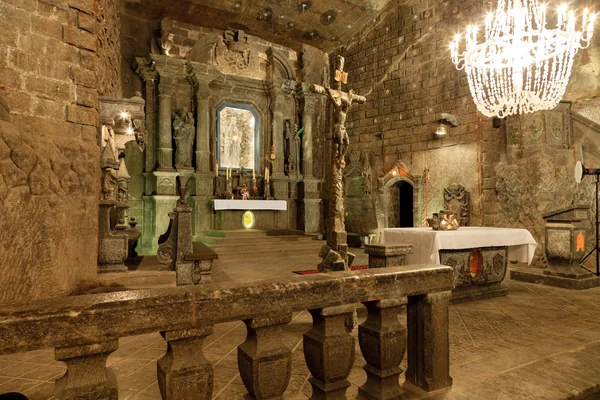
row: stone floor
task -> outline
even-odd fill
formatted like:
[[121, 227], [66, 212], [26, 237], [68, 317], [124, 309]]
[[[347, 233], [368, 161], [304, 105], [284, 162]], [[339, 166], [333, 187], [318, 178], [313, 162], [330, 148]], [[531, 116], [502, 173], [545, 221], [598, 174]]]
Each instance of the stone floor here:
[[[600, 386], [600, 288], [576, 292], [507, 280], [505, 284], [509, 291], [509, 296], [453, 305], [450, 309], [451, 374], [455, 385], [450, 391], [429, 395], [435, 399], [503, 400], [600, 398], [595, 392]], [[158, 333], [120, 339], [120, 349], [110, 356], [108, 365], [116, 375], [119, 385], [119, 399], [160, 399], [156, 378], [156, 360], [163, 355], [166, 345]], [[0, 357], [0, 393], [19, 390], [34, 400], [52, 398], [53, 380], [65, 372], [64, 364], [54, 361], [52, 349]], [[205, 355], [214, 365], [215, 381], [213, 398], [222, 400], [241, 399], [246, 392], [237, 370], [236, 346], [245, 339], [245, 325], [237, 321], [215, 326], [214, 334], [205, 341]], [[291, 270], [312, 268], [314, 259], [308, 256], [271, 260], [262, 260], [215, 266], [215, 280], [228, 279], [247, 281], [262, 280]], [[304, 362], [301, 335], [311, 327], [310, 314], [303, 312], [296, 314], [281, 339], [293, 352], [293, 374], [284, 399], [307, 399], [310, 395], [309, 373]], [[358, 388], [364, 381], [363, 360], [357, 347], [357, 360], [349, 379], [352, 384], [347, 393], [350, 399], [356, 398]], [[409, 399], [426, 397], [423, 393], [407, 392]], [[356, 265], [367, 263], [363, 253], [357, 257]], [[359, 311], [359, 322], [366, 318], [362, 305]]]

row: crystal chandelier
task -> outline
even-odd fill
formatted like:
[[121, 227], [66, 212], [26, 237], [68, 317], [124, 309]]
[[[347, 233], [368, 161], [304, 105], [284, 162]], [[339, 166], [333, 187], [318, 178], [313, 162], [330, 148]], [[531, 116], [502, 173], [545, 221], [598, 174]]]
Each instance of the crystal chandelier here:
[[585, 8], [583, 12], [581, 30], [576, 29], [576, 18], [574, 12], [568, 9], [565, 3], [557, 9], [557, 24], [555, 29], [546, 29], [546, 6], [539, 4], [538, 0], [498, 0], [497, 12], [488, 14], [485, 23], [485, 41], [478, 44], [477, 27], [468, 26], [466, 36], [466, 47], [464, 52], [460, 51], [461, 36], [457, 35], [450, 47], [453, 62], [459, 70], [466, 70], [471, 93], [479, 111], [489, 117], [497, 116], [501, 118], [511, 115], [551, 109], [558, 104], [565, 92], [571, 72], [574, 57], [579, 49], [587, 48], [591, 41], [596, 15]]

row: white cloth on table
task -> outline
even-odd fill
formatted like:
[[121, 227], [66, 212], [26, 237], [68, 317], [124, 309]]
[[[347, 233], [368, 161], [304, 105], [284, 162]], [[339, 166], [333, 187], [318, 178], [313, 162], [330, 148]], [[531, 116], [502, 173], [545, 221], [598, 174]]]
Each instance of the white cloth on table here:
[[455, 231], [436, 231], [429, 227], [421, 228], [390, 228], [383, 231], [381, 243], [386, 244], [413, 244], [413, 253], [406, 256], [407, 264], [440, 264], [439, 250], [469, 249], [474, 248], [508, 246], [508, 260], [514, 260], [531, 264], [537, 244], [530, 232], [526, 229], [506, 228], [474, 227], [461, 227]]
[[214, 209], [217, 210], [276, 210], [287, 211], [287, 202], [283, 200], [248, 200], [214, 199]]

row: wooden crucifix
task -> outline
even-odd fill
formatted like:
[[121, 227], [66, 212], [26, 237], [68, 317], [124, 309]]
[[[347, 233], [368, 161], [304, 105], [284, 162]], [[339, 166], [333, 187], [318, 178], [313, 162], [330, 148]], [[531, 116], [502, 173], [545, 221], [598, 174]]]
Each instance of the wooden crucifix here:
[[342, 83], [347, 83], [347, 74], [344, 70], [344, 59], [341, 55], [336, 57], [335, 91], [327, 83], [324, 87], [311, 84], [310, 90], [319, 94], [327, 95], [333, 108], [333, 131], [331, 169], [331, 184], [329, 190], [329, 209], [327, 223], [327, 244], [321, 251], [320, 257], [324, 260], [319, 264], [319, 272], [334, 270], [348, 270], [353, 261], [354, 255], [348, 253], [347, 236], [345, 228], [343, 177], [343, 170], [345, 166], [345, 157], [349, 144], [349, 138], [345, 126], [347, 115], [353, 103], [363, 104], [367, 101], [365, 97], [357, 95], [350, 89], [348, 93], [342, 92]]

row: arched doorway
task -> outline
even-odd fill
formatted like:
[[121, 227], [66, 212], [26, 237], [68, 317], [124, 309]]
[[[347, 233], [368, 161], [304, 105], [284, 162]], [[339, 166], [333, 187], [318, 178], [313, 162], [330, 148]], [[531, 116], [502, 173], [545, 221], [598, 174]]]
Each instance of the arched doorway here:
[[397, 184], [398, 188], [398, 208], [399, 220], [398, 227], [414, 227], [414, 188], [409, 182], [405, 181], [401, 181]]

